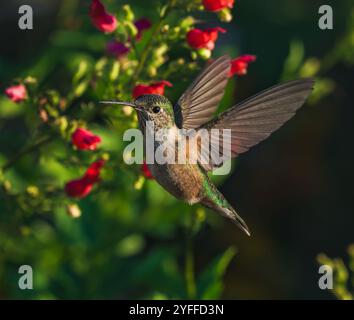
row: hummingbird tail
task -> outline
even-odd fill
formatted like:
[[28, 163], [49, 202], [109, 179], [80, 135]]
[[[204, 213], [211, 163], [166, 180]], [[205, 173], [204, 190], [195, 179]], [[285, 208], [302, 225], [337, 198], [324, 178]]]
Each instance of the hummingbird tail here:
[[219, 213], [223, 216], [229, 219], [235, 224], [243, 231], [249, 236], [251, 235], [248, 227], [246, 223], [234, 209], [226, 200], [220, 192], [217, 196], [217, 199], [213, 199], [209, 197], [204, 198], [201, 202], [203, 205], [218, 212]]

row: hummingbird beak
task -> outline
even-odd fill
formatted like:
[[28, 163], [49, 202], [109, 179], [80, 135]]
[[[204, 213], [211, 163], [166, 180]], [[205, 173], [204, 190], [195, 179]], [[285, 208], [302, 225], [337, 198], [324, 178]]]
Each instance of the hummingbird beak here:
[[142, 108], [135, 105], [134, 103], [122, 101], [101, 101], [98, 103], [105, 104], [111, 104], [125, 106], [129, 106], [135, 109], [136, 110], [140, 111], [144, 110]]

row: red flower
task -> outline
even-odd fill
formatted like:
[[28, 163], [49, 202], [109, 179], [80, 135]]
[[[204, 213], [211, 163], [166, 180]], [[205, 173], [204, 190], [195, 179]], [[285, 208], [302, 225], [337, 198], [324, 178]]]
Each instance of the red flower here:
[[234, 0], [203, 0], [202, 2], [205, 9], [209, 11], [216, 12], [221, 10], [225, 8], [233, 8], [234, 2]]
[[65, 185], [65, 190], [66, 194], [70, 197], [82, 198], [86, 196], [91, 192], [92, 188], [95, 183], [99, 182], [100, 171], [103, 166], [105, 161], [101, 159], [91, 164], [87, 170], [84, 176], [78, 179], [73, 180], [69, 182]]
[[25, 86], [21, 84], [19, 85], [17, 85], [9, 87], [5, 90], [5, 94], [9, 97], [9, 99], [16, 103], [21, 102], [26, 99], [27, 95], [27, 91]]
[[203, 30], [196, 28], [195, 28], [191, 30], [187, 33], [187, 41], [190, 47], [194, 49], [198, 49], [205, 48], [211, 50], [213, 50], [215, 46], [215, 43], [218, 37], [218, 32], [226, 33], [225, 29], [218, 27], [215, 28], [210, 28]]
[[73, 180], [69, 182], [65, 185], [65, 191], [66, 193], [69, 197], [82, 198], [88, 195], [92, 189], [93, 185], [86, 182], [84, 178], [80, 178], [80, 179]]
[[80, 150], [94, 150], [96, 149], [98, 144], [102, 141], [100, 137], [95, 135], [91, 132], [87, 130], [82, 128], [79, 128], [75, 130], [75, 131], [72, 135], [72, 143]]
[[92, 183], [90, 184], [97, 183], [100, 179], [100, 172], [105, 163], [106, 162], [102, 159], [99, 160], [91, 164], [87, 170], [83, 178], [88, 183]]
[[144, 18], [142, 18], [136, 21], [135, 20], [135, 25], [138, 31], [138, 33], [135, 39], [139, 41], [141, 38], [144, 30], [146, 30], [150, 28], [152, 24], [149, 19]]
[[95, 26], [98, 29], [103, 32], [110, 33], [114, 31], [117, 27], [117, 20], [114, 15], [112, 15], [106, 12], [105, 8], [102, 3], [98, 0], [92, 0], [92, 1], [89, 14], [91, 18], [92, 22]]
[[145, 161], [145, 159], [142, 165], [141, 164], [141, 169], [143, 176], [147, 179], [154, 179], [154, 178], [150, 170]]
[[128, 53], [130, 49], [124, 44], [115, 40], [111, 40], [113, 41], [108, 42], [106, 48], [107, 52], [117, 57], [117, 58], [122, 56]]
[[247, 72], [248, 64], [255, 61], [256, 60], [256, 56], [252, 55], [243, 55], [231, 61], [231, 67], [230, 71], [229, 76], [230, 77], [236, 74], [239, 75], [245, 75]]
[[133, 90], [133, 97], [136, 98], [142, 95], [147, 94], [153, 94], [164, 95], [164, 92], [165, 86], [172, 87], [172, 85], [170, 82], [163, 80], [164, 81], [157, 82], [150, 85], [146, 85], [142, 84], [136, 85]]

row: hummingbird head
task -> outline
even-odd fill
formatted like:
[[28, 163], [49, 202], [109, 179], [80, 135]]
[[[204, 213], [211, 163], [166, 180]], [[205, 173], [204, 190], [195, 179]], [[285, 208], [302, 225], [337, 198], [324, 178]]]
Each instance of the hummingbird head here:
[[140, 125], [144, 128], [146, 121], [153, 121], [154, 123], [155, 131], [164, 128], [171, 128], [174, 124], [174, 116], [173, 107], [170, 101], [165, 97], [161, 95], [151, 94], [146, 94], [138, 97], [133, 103], [129, 102], [117, 101], [103, 101], [100, 103], [105, 103], [123, 105], [132, 107], [137, 111]]
[[139, 121], [154, 121], [155, 129], [168, 128], [172, 127], [174, 124], [174, 117], [173, 108], [171, 102], [165, 97], [161, 95], [151, 94], [139, 96], [134, 102], [135, 106], [138, 113]]

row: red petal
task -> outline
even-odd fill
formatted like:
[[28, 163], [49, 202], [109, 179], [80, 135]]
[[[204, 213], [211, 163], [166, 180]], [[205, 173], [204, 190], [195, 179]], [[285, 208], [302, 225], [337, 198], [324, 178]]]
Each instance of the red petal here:
[[92, 2], [90, 8], [89, 16], [91, 17], [92, 22], [96, 27], [98, 29], [103, 32], [111, 33], [112, 32], [117, 28], [117, 20], [114, 15], [112, 15], [106, 12], [105, 8], [102, 3], [98, 0], [92, 0]]
[[83, 178], [84, 179], [89, 183], [95, 183], [99, 181], [100, 172], [105, 163], [106, 162], [102, 159], [99, 160], [91, 164], [87, 170]]
[[147, 179], [154, 179], [153, 175], [152, 174], [145, 161], [145, 159], [142, 165], [141, 164], [141, 169], [143, 176]]
[[187, 33], [187, 42], [191, 48], [196, 49], [205, 48], [207, 44], [210, 39], [209, 33], [199, 29], [196, 28], [191, 30]]
[[94, 150], [96, 149], [98, 144], [102, 141], [100, 137], [95, 135], [91, 132], [85, 129], [81, 128], [77, 128], [73, 134], [72, 135], [72, 143], [80, 150]]
[[84, 180], [86, 179], [80, 178], [82, 179], [73, 180], [69, 182], [65, 185], [65, 191], [68, 196], [72, 197], [81, 198], [87, 196], [90, 192], [92, 190], [93, 184], [87, 183], [88, 182]]
[[203, 2], [202, 2], [205, 9], [209, 11], [216, 12], [228, 7], [228, 8], [232, 8], [234, 4], [234, 0], [203, 0]]
[[248, 64], [256, 60], [256, 56], [252, 55], [243, 55], [231, 61], [231, 66], [229, 75], [230, 77], [236, 74], [239, 75], [245, 75], [247, 72]]
[[26, 99], [27, 95], [27, 91], [25, 86], [21, 84], [19, 85], [17, 85], [9, 87], [6, 89], [5, 90], [5, 94], [7, 95], [9, 99], [16, 103], [20, 102]]

